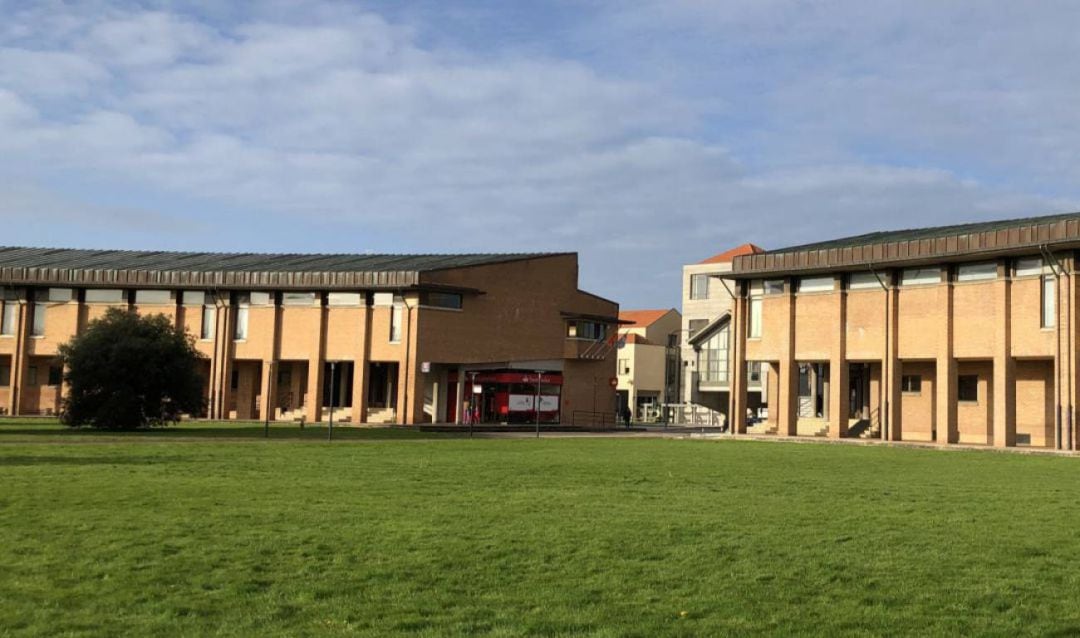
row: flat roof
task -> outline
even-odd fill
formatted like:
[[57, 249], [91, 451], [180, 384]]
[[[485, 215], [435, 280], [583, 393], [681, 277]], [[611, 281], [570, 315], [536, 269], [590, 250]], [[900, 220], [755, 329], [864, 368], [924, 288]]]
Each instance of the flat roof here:
[[421, 273], [565, 255], [574, 253], [374, 254], [231, 253], [76, 249], [20, 247], [0, 247], [0, 283], [62, 283], [94, 286], [131, 285], [300, 288], [305, 287], [331, 288], [352, 287], [400, 287], [417, 285]]
[[1058, 248], [1080, 246], [1080, 212], [911, 229], [875, 232], [831, 240], [788, 247], [734, 258], [732, 274], [735, 278], [768, 274], [783, 274], [848, 269], [873, 265], [890, 266], [925, 263], [936, 260], [986, 257], [1035, 250], [1042, 246]]

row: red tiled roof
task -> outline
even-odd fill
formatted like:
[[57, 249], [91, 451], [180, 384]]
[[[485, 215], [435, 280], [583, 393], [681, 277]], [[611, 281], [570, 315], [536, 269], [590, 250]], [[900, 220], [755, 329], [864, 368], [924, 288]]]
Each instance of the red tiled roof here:
[[626, 343], [631, 344], [651, 345], [650, 341], [644, 337], [635, 333], [631, 333], [624, 336]]
[[656, 309], [654, 310], [621, 310], [619, 314], [620, 321], [628, 321], [632, 323], [620, 325], [620, 328], [647, 327], [671, 311], [671, 309]]
[[751, 243], [745, 243], [741, 245], [722, 253], [718, 254], [699, 262], [701, 264], [724, 263], [731, 263], [735, 257], [744, 255], [764, 253], [766, 251], [758, 246]]

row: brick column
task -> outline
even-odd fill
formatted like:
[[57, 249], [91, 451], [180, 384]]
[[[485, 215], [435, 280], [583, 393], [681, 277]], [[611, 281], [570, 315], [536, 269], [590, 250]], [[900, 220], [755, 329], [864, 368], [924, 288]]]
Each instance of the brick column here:
[[843, 289], [843, 277], [839, 275], [834, 278], [834, 295], [837, 308], [837, 322], [831, 345], [831, 354], [829, 364], [829, 437], [834, 438], [841, 438], [847, 435], [849, 420], [849, 367], [846, 357], [846, 293]]
[[8, 414], [13, 416], [21, 414], [21, 399], [23, 382], [27, 365], [26, 344], [28, 328], [27, 323], [27, 305], [24, 299], [14, 301], [7, 301], [6, 304], [14, 304], [16, 308], [15, 333], [15, 345], [11, 359], [11, 373]]
[[732, 355], [731, 370], [731, 378], [729, 386], [729, 411], [728, 420], [731, 433], [746, 433], [747, 392], [746, 367], [746, 342], [747, 338], [746, 321], [748, 309], [747, 304], [747, 286], [744, 281], [736, 282], [737, 295], [733, 302], [733, 308], [731, 328]]
[[325, 361], [326, 327], [328, 316], [325, 304], [318, 309], [319, 315], [318, 328], [312, 336], [311, 356], [308, 362], [307, 392], [305, 410], [307, 421], [315, 423], [322, 419], [322, 409], [323, 365]]
[[778, 401], [778, 435], [797, 436], [798, 404], [798, 367], [795, 357], [795, 311], [794, 280], [790, 279], [785, 282], [785, 290], [783, 302], [782, 333], [780, 337], [779, 386], [777, 391]]
[[276, 420], [277, 389], [276, 376], [278, 366], [274, 360], [263, 360], [261, 371], [263, 383], [259, 408], [260, 412], [260, 418], [265, 421], [268, 420]]
[[1016, 445], [1015, 397], [1015, 362], [1011, 354], [1011, 285], [1005, 260], [998, 263], [998, 279], [993, 283], [994, 307], [996, 332], [994, 341], [993, 360], [993, 398], [992, 407], [993, 439], [995, 447], [1011, 447]]
[[957, 367], [953, 347], [954, 343], [953, 288], [947, 268], [942, 268], [942, 282], [939, 294], [941, 313], [940, 331], [936, 337], [938, 341], [935, 378], [936, 407], [935, 414], [936, 442], [945, 444], [958, 442], [957, 420]]
[[885, 419], [882, 424], [881, 435], [882, 440], [896, 440], [902, 436], [902, 425], [901, 382], [902, 368], [899, 358], [898, 344], [899, 296], [898, 285], [893, 272], [881, 273], [887, 287], [885, 304], [887, 335], [885, 346], [885, 358], [883, 362], [883, 376], [882, 391], [884, 414]]

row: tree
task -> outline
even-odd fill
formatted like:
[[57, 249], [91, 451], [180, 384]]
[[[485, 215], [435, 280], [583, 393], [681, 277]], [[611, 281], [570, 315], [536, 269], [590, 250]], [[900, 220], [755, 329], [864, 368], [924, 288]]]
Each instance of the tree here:
[[204, 408], [203, 381], [198, 371], [200, 355], [195, 348], [193, 337], [174, 326], [172, 321], [164, 315], [140, 316], [132, 311], [110, 308], [103, 317], [90, 323], [86, 330], [58, 349], [66, 369], [65, 378], [70, 391], [63, 401], [62, 422], [73, 427], [88, 426], [104, 429], [127, 430], [176, 422], [182, 414], [201, 414]]

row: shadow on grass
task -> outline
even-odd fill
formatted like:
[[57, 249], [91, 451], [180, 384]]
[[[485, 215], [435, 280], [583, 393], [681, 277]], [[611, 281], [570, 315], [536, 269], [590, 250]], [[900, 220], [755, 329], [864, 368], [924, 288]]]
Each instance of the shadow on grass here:
[[85, 457], [67, 456], [6, 456], [0, 458], [0, 467], [64, 466], [127, 465], [149, 465], [189, 460], [184, 456], [165, 456], [143, 457], [121, 456]]

